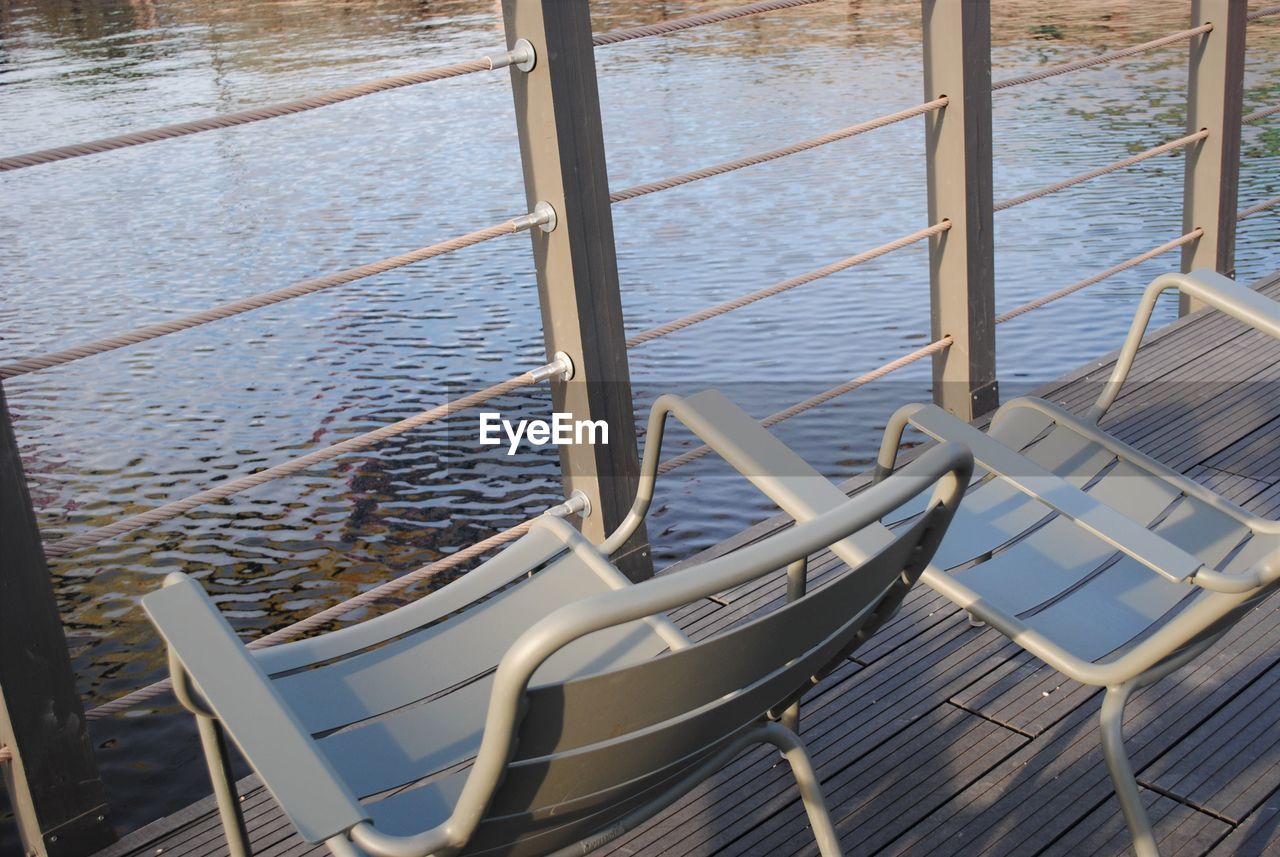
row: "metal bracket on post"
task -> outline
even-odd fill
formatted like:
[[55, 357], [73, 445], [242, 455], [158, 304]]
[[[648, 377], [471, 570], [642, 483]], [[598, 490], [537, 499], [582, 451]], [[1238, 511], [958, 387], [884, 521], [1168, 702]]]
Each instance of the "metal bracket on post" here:
[[115, 840], [80, 700], [4, 393], [0, 386], [0, 661], [0, 744], [10, 749], [10, 760], [3, 767], [4, 780], [26, 853], [32, 857], [93, 854]]
[[[621, 524], [632, 504], [638, 484], [639, 461], [616, 259], [588, 0], [502, 0], [508, 45], [528, 41], [538, 60], [529, 72], [512, 72], [512, 85], [529, 210], [537, 214], [547, 205], [555, 219], [531, 232], [547, 353], [572, 355], [573, 381], [552, 380], [554, 407], [578, 420], [605, 421], [609, 441], [560, 446], [561, 465], [566, 497], [582, 492], [590, 512], [581, 522], [583, 533], [597, 543]], [[614, 557], [620, 568], [634, 581], [653, 575], [647, 536], [642, 526]]]
[[966, 421], [993, 410], [998, 404], [995, 339], [990, 40], [990, 0], [922, 0], [925, 101], [948, 96], [947, 106], [925, 115], [929, 223], [950, 222], [949, 229], [930, 238], [931, 340], [951, 336], [953, 344], [933, 357], [934, 402]]
[[[1187, 133], [1208, 129], [1209, 135], [1186, 149], [1183, 214], [1183, 234], [1199, 227], [1205, 234], [1182, 247], [1181, 271], [1210, 268], [1226, 276], [1233, 276], [1240, 154], [1243, 77], [1247, 20], [1246, 0], [1192, 0], [1192, 28], [1211, 22], [1213, 29], [1191, 38], [1187, 98]], [[1180, 315], [1197, 309], [1199, 304], [1183, 294], [1179, 304]]]

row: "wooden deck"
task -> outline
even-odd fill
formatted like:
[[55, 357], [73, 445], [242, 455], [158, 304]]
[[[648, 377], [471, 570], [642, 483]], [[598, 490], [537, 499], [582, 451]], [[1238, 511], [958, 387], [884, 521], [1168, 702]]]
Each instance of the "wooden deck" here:
[[[801, 731], [815, 759], [846, 850], [851, 855], [1127, 854], [1129, 840], [1101, 755], [1096, 728], [1100, 691], [1071, 682], [1033, 660], [992, 630], [970, 627], [964, 614], [923, 586], [912, 592], [898, 618], [808, 697]], [[1280, 855], [1280, 599], [1274, 598], [1254, 611], [1206, 656], [1139, 694], [1129, 706], [1126, 736], [1165, 855]], [[1117, 435], [1259, 514], [1274, 517], [1280, 496], [1280, 345], [1215, 313], [1182, 320], [1155, 333], [1143, 348], [1127, 388], [1106, 424]], [[816, 853], [788, 772], [764, 749], [747, 754], [664, 814], [601, 853], [669, 855], [783, 855]], [[226, 853], [210, 800], [137, 831], [99, 856], [154, 855], [193, 857]], [[676, 618], [694, 637], [703, 637], [778, 602], [784, 596], [781, 575], [683, 610]], [[324, 851], [299, 840], [270, 798], [249, 780], [244, 802], [250, 830], [260, 857], [292, 857]], [[1109, 357], [1058, 380], [1040, 393], [1077, 411], [1088, 406], [1109, 369]], [[781, 518], [760, 524], [707, 552], [720, 555], [786, 525]], [[812, 562], [814, 577], [834, 572], [837, 562], [828, 554]], [[1261, 284], [1264, 291], [1280, 298], [1280, 272]]]

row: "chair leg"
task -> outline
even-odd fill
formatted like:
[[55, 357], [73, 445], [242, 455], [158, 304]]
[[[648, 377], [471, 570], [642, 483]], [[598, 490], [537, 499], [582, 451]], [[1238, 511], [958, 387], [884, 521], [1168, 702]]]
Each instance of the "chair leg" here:
[[225, 735], [217, 720], [197, 713], [196, 719], [209, 773], [219, 809], [219, 813], [226, 838], [230, 857], [252, 857], [252, 852], [233, 777]]
[[777, 723], [770, 723], [765, 729], [765, 738], [782, 752], [790, 766], [800, 792], [819, 850], [821, 857], [842, 857], [842, 850], [828, 811], [818, 778], [810, 758], [802, 742], [794, 732]]
[[1100, 718], [1101, 739], [1105, 759], [1126, 821], [1131, 833], [1135, 854], [1139, 857], [1160, 857], [1149, 819], [1143, 805], [1134, 772], [1123, 745], [1123, 723], [1124, 707], [1136, 685], [1132, 682], [1108, 688], [1101, 707]]

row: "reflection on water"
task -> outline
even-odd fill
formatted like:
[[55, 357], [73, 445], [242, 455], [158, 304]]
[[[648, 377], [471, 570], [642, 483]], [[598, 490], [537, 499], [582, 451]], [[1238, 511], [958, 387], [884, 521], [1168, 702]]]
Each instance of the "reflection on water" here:
[[[433, 242], [520, 212], [523, 194], [506, 72], [393, 92], [295, 117], [11, 174], [0, 179], [0, 320], [4, 358], [38, 353]], [[51, 537], [87, 529], [435, 405], [452, 390], [475, 388], [542, 362], [540, 324], [527, 239], [519, 236], [8, 384], [43, 529]], [[195, 573], [242, 632], [256, 636], [524, 519], [558, 497], [555, 456], [459, 454], [449, 443], [475, 429], [469, 414], [54, 564], [82, 691], [92, 706], [162, 676], [162, 655], [135, 604], [170, 569]], [[501, 43], [494, 2], [95, 0], [0, 0], [0, 153], [9, 154], [310, 94], [337, 85], [482, 55]], [[916, 3], [833, 0], [825, 4], [600, 50], [599, 67], [611, 179], [617, 188], [817, 134], [916, 103], [921, 91]], [[615, 215], [627, 327], [636, 330], [882, 243], [925, 224], [921, 127], [913, 121], [779, 162], [620, 205]], [[640, 411], [662, 390], [725, 386], [760, 416], [882, 363], [928, 340], [925, 248], [918, 246], [641, 348], [631, 355]], [[1007, 197], [1180, 135], [1186, 50], [1174, 49], [996, 96], [996, 195]], [[1172, 155], [999, 215], [998, 300], [1002, 310], [1152, 247], [1180, 233], [1182, 159]], [[181, 806], [208, 790], [190, 726], [167, 702], [155, 714], [97, 722], [92, 731], [120, 826], [129, 828]], [[1117, 344], [1141, 284], [1177, 262], [1170, 256], [1000, 328], [1001, 377], [1005, 393], [1060, 373]], [[1185, 26], [1181, 9], [1090, 1], [1047, 12], [1045, 4], [1008, 0], [995, 11], [996, 77], [1137, 42]], [[928, 397], [928, 367], [923, 363], [778, 429], [825, 473], [844, 478], [866, 465], [880, 424], [899, 402]], [[720, 540], [768, 512], [708, 458], [663, 481], [650, 528], [661, 561]], [[1246, 130], [1241, 205], [1275, 195], [1280, 181], [1280, 134], [1275, 123]], [[1276, 102], [1280, 28], [1275, 19], [1251, 27], [1247, 110]], [[1247, 222], [1238, 241], [1241, 279], [1275, 268], [1280, 219], [1270, 213]], [[595, 2], [597, 30], [689, 14], [712, 4]]]

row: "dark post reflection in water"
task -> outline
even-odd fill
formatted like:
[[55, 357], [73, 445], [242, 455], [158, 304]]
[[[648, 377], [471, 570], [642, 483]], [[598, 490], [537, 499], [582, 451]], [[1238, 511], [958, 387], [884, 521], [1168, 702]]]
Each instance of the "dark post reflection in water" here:
[[[437, 241], [519, 212], [524, 197], [506, 72], [397, 91], [287, 119], [0, 176], [0, 328], [4, 358], [34, 354]], [[543, 361], [528, 238], [520, 236], [8, 384], [43, 529], [50, 538], [89, 528], [385, 423]], [[162, 655], [135, 602], [172, 568], [196, 574], [245, 636], [264, 633], [526, 518], [558, 497], [555, 453], [508, 455], [474, 445], [477, 415], [470, 414], [53, 564], [85, 700], [99, 704], [164, 675]], [[501, 43], [496, 3], [385, 0], [260, 2], [0, 0], [0, 153], [11, 154], [286, 99], [352, 82], [486, 54]], [[917, 3], [831, 0], [825, 4], [599, 51], [600, 79], [613, 186], [626, 186], [835, 129], [919, 102]], [[621, 205], [615, 217], [628, 326], [637, 329], [822, 265], [925, 226], [921, 128], [913, 121], [783, 161]], [[929, 323], [923, 245], [635, 350], [632, 357], [640, 413], [658, 392], [718, 385], [760, 417], [925, 343]], [[996, 192], [1001, 199], [1181, 135], [1185, 47], [996, 96]], [[998, 216], [998, 297], [1003, 310], [1179, 235], [1182, 158], [1173, 155]], [[128, 829], [187, 804], [209, 790], [188, 719], [170, 704], [92, 725], [119, 825]], [[1140, 286], [1178, 263], [1173, 254], [1000, 328], [1000, 368], [1005, 396], [1090, 359], [1118, 343]], [[1144, 40], [1186, 26], [1183, 11], [1093, 1], [1046, 13], [1044, 4], [1010, 0], [996, 8], [995, 77]], [[882, 421], [898, 403], [929, 396], [924, 362], [777, 430], [826, 473], [845, 478], [866, 465]], [[706, 458], [664, 480], [650, 527], [660, 562], [708, 546], [769, 512]], [[1280, 132], [1274, 122], [1246, 130], [1241, 206], [1275, 195], [1280, 179]], [[1246, 110], [1276, 102], [1280, 27], [1273, 20], [1251, 27]], [[1237, 247], [1241, 280], [1274, 269], [1280, 218], [1265, 213], [1244, 224]], [[595, 2], [597, 30], [683, 15], [713, 4]], [[494, 409], [546, 410], [541, 392]], [[14, 847], [11, 825], [3, 825], [0, 853]]]

